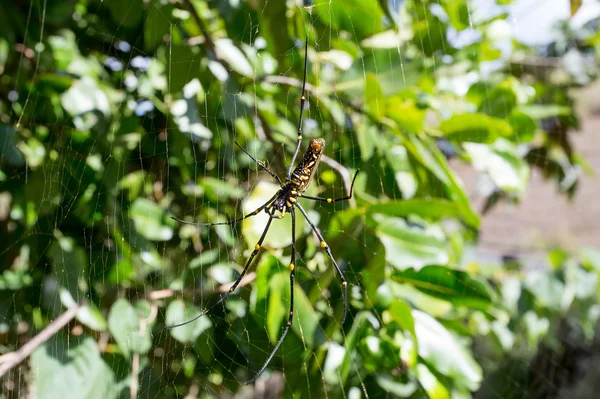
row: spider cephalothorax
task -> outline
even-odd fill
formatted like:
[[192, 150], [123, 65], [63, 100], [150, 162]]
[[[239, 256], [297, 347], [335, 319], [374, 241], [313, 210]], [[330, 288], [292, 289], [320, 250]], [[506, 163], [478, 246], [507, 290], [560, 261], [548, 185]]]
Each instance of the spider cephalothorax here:
[[[273, 220], [283, 218], [285, 214], [289, 212], [291, 216], [291, 228], [292, 248], [289, 267], [290, 273], [290, 306], [287, 324], [280, 338], [260, 370], [246, 384], [251, 383], [256, 380], [266, 368], [285, 338], [293, 322], [295, 265], [296, 253], [296, 223], [295, 208], [300, 211], [320, 241], [320, 247], [325, 251], [332, 262], [339, 276], [343, 289], [343, 300], [344, 304], [342, 322], [345, 321], [347, 309], [347, 283], [339, 266], [333, 256], [320, 231], [310, 219], [302, 206], [298, 202], [299, 197], [329, 203], [347, 200], [352, 198], [353, 187], [358, 171], [353, 178], [348, 196], [335, 199], [309, 196], [303, 194], [307, 189], [317, 168], [325, 147], [325, 140], [321, 138], [312, 139], [302, 159], [292, 171], [294, 164], [302, 143], [302, 126], [304, 105], [306, 100], [305, 95], [307, 60], [305, 56], [300, 115], [298, 126], [298, 132], [296, 148], [287, 172], [285, 182], [262, 162], [258, 161], [242, 147], [236, 143], [257, 165], [263, 169], [279, 182], [280, 188], [275, 195], [253, 212], [242, 217], [221, 223], [194, 223], [172, 218], [182, 223], [200, 226], [230, 225], [259, 214], [263, 210], [270, 216], [262, 234], [255, 246], [242, 271], [227, 293], [200, 314], [192, 319], [182, 323], [166, 326], [166, 328], [173, 328], [188, 324], [210, 312], [231, 295], [240, 283], [260, 249]], [[306, 41], [304, 52], [308, 52], [308, 41]]]

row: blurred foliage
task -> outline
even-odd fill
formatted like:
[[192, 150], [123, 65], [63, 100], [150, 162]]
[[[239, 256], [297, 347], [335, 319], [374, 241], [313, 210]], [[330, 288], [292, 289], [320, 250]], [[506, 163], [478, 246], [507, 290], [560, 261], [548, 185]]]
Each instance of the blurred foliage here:
[[[68, 308], [86, 300], [70, 327], [33, 352], [27, 378], [20, 378], [21, 367], [12, 376], [13, 395], [27, 396], [30, 389], [39, 397], [155, 397], [255, 395], [379, 397], [383, 396], [440, 398], [518, 394], [528, 381], [513, 364], [532, 361], [541, 345], [560, 348], [559, 332], [567, 324], [585, 340], [593, 340], [598, 313], [598, 254], [552, 253], [553, 269], [529, 271], [516, 264], [495, 268], [462, 262], [464, 249], [476, 242], [480, 218], [449, 163], [452, 158], [471, 164], [484, 178], [485, 212], [499, 201], [517, 202], [524, 195], [532, 168], [538, 168], [564, 193], [573, 194], [586, 162], [572, 150], [569, 136], [579, 124], [568, 89], [589, 83], [596, 77], [600, 34], [595, 20], [576, 33], [566, 23], [557, 27], [557, 38], [540, 59], [539, 52], [512, 39], [505, 0], [485, 12], [474, 13], [466, 0], [349, 1], [333, 0], [296, 1], [88, 0], [2, 1], [0, 15], [11, 15], [0, 26], [0, 183], [2, 354], [16, 349]], [[308, 194], [334, 197], [348, 189], [348, 176], [361, 169], [350, 204], [306, 204], [350, 280], [350, 318], [342, 325], [341, 285], [306, 224], [299, 224], [296, 324], [256, 387], [240, 388], [260, 367], [281, 333], [289, 296], [287, 279], [291, 237], [288, 219], [274, 223], [249, 282], [212, 315], [180, 329], [165, 330], [163, 325], [188, 319], [217, 298], [216, 294], [237, 277], [265, 222], [259, 215], [236, 227], [198, 228], [173, 222], [170, 214], [195, 222], [217, 222], [254, 209], [277, 189], [232, 142], [237, 141], [282, 176], [294, 150], [306, 36], [309, 40], [308, 99], [304, 137], [325, 137], [327, 158]]]

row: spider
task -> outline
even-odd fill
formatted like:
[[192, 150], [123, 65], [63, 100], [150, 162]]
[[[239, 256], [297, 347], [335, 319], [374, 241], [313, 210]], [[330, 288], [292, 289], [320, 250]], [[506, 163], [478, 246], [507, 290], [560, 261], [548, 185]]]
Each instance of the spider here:
[[344, 308], [342, 320], [342, 325], [346, 319], [347, 309], [347, 282], [330, 249], [316, 225], [312, 222], [304, 209], [298, 202], [298, 198], [305, 198], [311, 200], [332, 203], [351, 199], [354, 185], [359, 169], [354, 175], [348, 196], [338, 198], [326, 198], [304, 195], [316, 171], [325, 147], [325, 140], [321, 138], [312, 139], [302, 159], [293, 170], [293, 166], [300, 150], [303, 137], [302, 133], [303, 113], [306, 99], [305, 93], [307, 66], [308, 38], [305, 43], [304, 72], [300, 105], [300, 115], [298, 124], [296, 148], [290, 164], [284, 181], [262, 162], [258, 161], [236, 142], [237, 146], [261, 168], [278, 181], [280, 188], [267, 202], [260, 206], [253, 212], [242, 217], [225, 222], [215, 223], [197, 223], [189, 222], [173, 217], [177, 222], [198, 226], [231, 225], [258, 214], [263, 210], [270, 216], [264, 229], [241, 273], [230, 289], [208, 308], [192, 319], [178, 324], [164, 326], [167, 328], [175, 328], [191, 323], [210, 312], [229, 297], [240, 283], [260, 249], [273, 219], [282, 219], [287, 212], [291, 215], [291, 224], [292, 248], [290, 266], [290, 303], [288, 321], [283, 333], [260, 370], [245, 385], [253, 383], [267, 367], [287, 335], [293, 322], [294, 296], [294, 284], [296, 268], [296, 217], [295, 208], [299, 210], [319, 239], [321, 248], [326, 251], [338, 274], [343, 288], [343, 302]]

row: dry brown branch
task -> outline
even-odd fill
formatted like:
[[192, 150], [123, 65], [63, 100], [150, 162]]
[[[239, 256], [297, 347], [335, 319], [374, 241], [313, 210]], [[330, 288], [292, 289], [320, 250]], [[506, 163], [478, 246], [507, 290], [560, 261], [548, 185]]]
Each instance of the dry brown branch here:
[[52, 322], [44, 329], [20, 348], [16, 351], [8, 353], [0, 357], [0, 378], [11, 369], [24, 360], [37, 348], [44, 343], [70, 322], [77, 314], [77, 313], [86, 303], [82, 302], [69, 309]]

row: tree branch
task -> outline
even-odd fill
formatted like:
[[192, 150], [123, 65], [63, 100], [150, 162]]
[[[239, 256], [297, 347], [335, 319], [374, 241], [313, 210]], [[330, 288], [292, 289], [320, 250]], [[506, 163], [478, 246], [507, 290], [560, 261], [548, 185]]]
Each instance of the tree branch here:
[[78, 311], [86, 304], [86, 302], [82, 302], [69, 309], [52, 322], [44, 329], [20, 348], [16, 351], [8, 353], [0, 357], [0, 378], [11, 369], [24, 360], [37, 348], [43, 344], [71, 321], [76, 316]]

